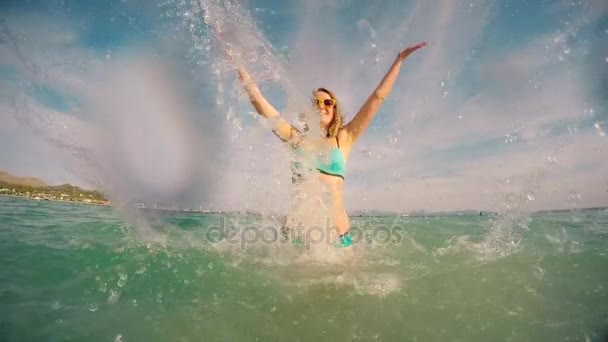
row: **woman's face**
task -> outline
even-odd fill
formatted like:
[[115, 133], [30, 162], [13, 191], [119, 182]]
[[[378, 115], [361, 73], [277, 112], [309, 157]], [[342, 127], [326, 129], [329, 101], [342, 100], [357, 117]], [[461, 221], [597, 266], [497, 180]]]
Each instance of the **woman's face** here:
[[323, 129], [327, 129], [329, 126], [334, 116], [334, 108], [335, 102], [330, 95], [324, 92], [320, 91], [315, 91], [313, 101], [314, 99], [316, 103], [316, 108], [320, 115], [320, 127]]

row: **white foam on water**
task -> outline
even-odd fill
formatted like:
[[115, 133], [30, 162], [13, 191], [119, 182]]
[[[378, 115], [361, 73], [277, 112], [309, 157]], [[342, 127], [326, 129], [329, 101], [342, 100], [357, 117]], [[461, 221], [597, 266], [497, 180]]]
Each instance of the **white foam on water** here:
[[282, 284], [291, 287], [306, 291], [315, 289], [320, 287], [343, 288], [346, 294], [370, 295], [382, 297], [402, 291], [403, 285], [403, 280], [397, 269], [390, 271], [375, 268], [374, 264], [365, 263], [366, 261], [353, 255], [348, 255], [349, 261], [339, 264], [316, 263], [305, 259], [301, 259], [285, 268], [279, 269], [275, 275]]

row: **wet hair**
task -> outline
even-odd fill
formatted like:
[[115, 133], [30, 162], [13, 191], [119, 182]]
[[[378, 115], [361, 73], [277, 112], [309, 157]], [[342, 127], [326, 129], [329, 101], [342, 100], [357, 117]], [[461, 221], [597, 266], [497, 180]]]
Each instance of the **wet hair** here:
[[338, 101], [333, 93], [327, 89], [321, 87], [316, 90], [313, 94], [316, 92], [323, 92], [330, 96], [335, 102], [333, 109], [334, 114], [332, 119], [328, 127], [327, 132], [327, 137], [336, 137], [339, 131], [343, 128], [344, 116], [339, 105], [339, 101]]

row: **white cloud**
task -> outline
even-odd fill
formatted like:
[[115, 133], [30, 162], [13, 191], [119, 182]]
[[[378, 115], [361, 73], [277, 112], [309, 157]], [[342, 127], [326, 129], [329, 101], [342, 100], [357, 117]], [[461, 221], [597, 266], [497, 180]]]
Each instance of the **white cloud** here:
[[[441, 161], [431, 164], [425, 162], [421, 165], [414, 160], [392, 164], [391, 173], [400, 173], [402, 177], [388, 177], [389, 172], [376, 173], [372, 176], [380, 178], [384, 181], [373, 186], [358, 184], [347, 190], [347, 202], [352, 209], [364, 209], [370, 206], [390, 210], [447, 210], [470, 209], [499, 210], [502, 203], [502, 197], [509, 192], [519, 193], [525, 199], [527, 194], [534, 194], [535, 200], [526, 204], [530, 210], [568, 207], [570, 193], [581, 194], [583, 199], [578, 203], [580, 207], [601, 205], [608, 200], [608, 165], [602, 157], [608, 147], [608, 140], [596, 134], [579, 134], [568, 137], [548, 137], [538, 140], [534, 146], [520, 144], [498, 154], [474, 160], [458, 159], [450, 159], [449, 164]], [[446, 167], [454, 171], [454, 175], [446, 177], [437, 176], [425, 177], [425, 170]], [[358, 200], [363, 198], [367, 198], [365, 202]]]
[[[381, 189], [368, 189], [366, 185], [355, 185], [347, 196], [350, 207], [363, 209], [367, 207], [401, 209], [443, 209], [448, 210], [474, 208], [486, 203], [486, 209], [496, 209], [505, 190], [500, 184], [507, 178], [511, 179], [514, 189], [521, 192], [541, 192], [527, 207], [532, 209], [568, 206], [565, 200], [573, 189], [586, 193], [584, 205], [606, 205], [606, 175], [607, 163], [589, 151], [606, 149], [606, 140], [596, 135], [588, 136], [589, 108], [593, 106], [593, 98], [588, 94], [583, 72], [584, 53], [575, 49], [579, 46], [553, 40], [554, 33], [539, 37], [499, 59], [485, 62], [474, 69], [481, 75], [484, 86], [476, 95], [461, 103], [439, 100], [426, 103], [421, 107], [415, 102], [408, 105], [404, 111], [422, 113], [423, 117], [413, 119], [404, 113], [391, 129], [399, 128], [404, 133], [397, 143], [390, 143], [387, 134], [368, 138], [369, 144], [364, 149], [380, 151], [386, 147], [401, 148], [402, 152], [398, 161], [388, 158], [355, 170], [363, 172], [377, 168], [378, 172], [365, 173], [384, 181], [367, 181]], [[540, 170], [545, 170], [546, 158], [556, 155], [558, 160], [550, 169], [540, 188], [529, 181]], [[475, 148], [492, 148], [487, 141], [506, 139], [504, 148], [496, 149], [494, 153], [474, 154]], [[445, 55], [434, 54], [434, 63], [452, 66], [451, 55], [445, 50]], [[555, 196], [545, 196], [547, 189], [568, 182], [570, 189], [561, 188]], [[444, 154], [445, 161], [437, 153], [444, 151], [462, 152], [457, 158]], [[571, 152], [560, 153], [555, 151], [565, 140]], [[573, 52], [566, 58], [559, 58], [568, 47]], [[570, 131], [569, 137], [551, 130], [561, 127], [562, 132]], [[430, 175], [436, 175], [438, 169], [447, 176], [421, 178]], [[590, 165], [595, 165], [593, 170], [585, 170]], [[595, 141], [590, 147], [588, 139]]]

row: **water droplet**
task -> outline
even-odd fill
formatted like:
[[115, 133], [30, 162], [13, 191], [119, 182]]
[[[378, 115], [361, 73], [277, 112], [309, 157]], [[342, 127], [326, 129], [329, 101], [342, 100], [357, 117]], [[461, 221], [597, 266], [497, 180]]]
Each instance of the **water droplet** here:
[[374, 43], [372, 43], [371, 46], [372, 48], [376, 48], [376, 44]]
[[573, 134], [577, 132], [577, 131], [576, 127], [574, 127], [570, 125], [568, 125], [567, 128], [569, 134]]
[[512, 143], [516, 141], [517, 141], [518, 138], [517, 133], [508, 133], [505, 138], [505, 143]]
[[529, 201], [533, 201], [535, 200], [535, 196], [533, 194], [529, 194], [528, 193], [527, 198]]
[[127, 282], [128, 276], [128, 274], [126, 273], [121, 273], [123, 272], [119, 273], [119, 277], [118, 284], [121, 284], [122, 282], [123, 286]]
[[567, 48], [562, 52], [567, 55], [570, 54], [571, 50], [570, 48]]
[[593, 124], [595, 125], [594, 126], [599, 135], [602, 137], [606, 136], [606, 133], [601, 125], [601, 123], [597, 122]]
[[58, 324], [60, 324], [64, 321], [61, 319], [57, 319], [56, 322]]
[[458, 119], [462, 119], [463, 117], [464, 116], [460, 115], [459, 114]]
[[58, 301], [55, 301], [52, 305], [52, 309], [57, 310], [61, 309], [62, 306], [61, 305]]
[[107, 283], [102, 283], [101, 285], [100, 283], [99, 290], [104, 293], [107, 291]]
[[115, 338], [114, 342], [115, 341], [116, 342], [124, 342], [124, 339], [122, 335], [120, 334], [118, 334]]
[[572, 203], [576, 204], [577, 201], [582, 199], [582, 196], [580, 194], [576, 193], [570, 193], [568, 194], [568, 198]]
[[274, 307], [269, 311], [271, 312], [275, 312], [277, 308], [275, 307]]
[[551, 163], [555, 162], [557, 158], [553, 156], [549, 156], [548, 155], [547, 160]]
[[132, 301], [132, 305], [136, 307], [138, 305], [136, 300], [134, 298]]
[[91, 312], [96, 312], [98, 310], [98, 306], [95, 304], [90, 304], [88, 310]]
[[120, 292], [118, 291], [112, 290], [109, 297], [108, 298], [107, 302], [109, 303], [107, 304], [115, 304], [118, 300], [120, 296]]
[[562, 55], [559, 55], [558, 58], [559, 61], [564, 61], [565, 59], [566, 58]]

